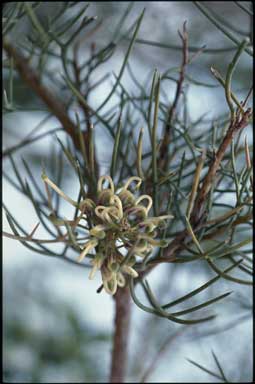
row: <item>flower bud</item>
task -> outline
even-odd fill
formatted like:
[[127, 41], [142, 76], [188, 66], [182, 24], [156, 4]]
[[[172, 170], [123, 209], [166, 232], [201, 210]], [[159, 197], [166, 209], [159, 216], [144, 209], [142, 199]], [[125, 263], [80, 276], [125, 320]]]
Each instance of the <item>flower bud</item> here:
[[101, 205], [108, 205], [110, 204], [110, 200], [113, 195], [114, 197], [112, 190], [110, 189], [106, 189], [104, 190], [103, 190], [99, 193], [98, 198], [98, 204]]
[[134, 255], [132, 255], [129, 259], [126, 264], [131, 267], [136, 263], [136, 259]]
[[137, 278], [138, 277], [138, 273], [131, 267], [126, 265], [123, 265], [121, 269], [122, 269], [122, 271], [128, 274], [134, 278]]
[[110, 271], [115, 272], [119, 269], [119, 263], [118, 263], [114, 261], [115, 262], [110, 262], [108, 263], [108, 267]]
[[94, 201], [88, 198], [86, 198], [86, 199], [80, 202], [79, 207], [80, 210], [84, 209], [85, 212], [89, 212], [95, 209], [96, 205]]
[[114, 276], [109, 280], [107, 281], [103, 279], [103, 283], [105, 291], [110, 294], [113, 295], [116, 293], [117, 287], [117, 280], [116, 275], [112, 275]]
[[118, 196], [120, 199], [122, 203], [124, 209], [128, 209], [126, 208], [133, 206], [135, 202], [135, 198], [133, 194], [129, 191], [128, 190], [124, 190], [120, 192], [119, 192]]
[[126, 280], [124, 276], [121, 272], [118, 272], [117, 275], [117, 285], [121, 287], [124, 287], [126, 282]]

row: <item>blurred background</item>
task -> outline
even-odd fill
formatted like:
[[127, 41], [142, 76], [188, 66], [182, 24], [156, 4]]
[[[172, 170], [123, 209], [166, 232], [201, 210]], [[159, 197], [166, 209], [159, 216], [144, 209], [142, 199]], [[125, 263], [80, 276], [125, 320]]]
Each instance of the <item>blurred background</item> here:
[[[97, 294], [96, 290], [100, 284], [100, 276], [88, 281], [88, 269], [51, 257], [35, 254], [22, 246], [19, 242], [4, 237], [3, 244], [3, 338], [4, 382], [59, 382], [106, 382], [109, 372], [114, 313], [113, 299], [105, 293]], [[233, 290], [234, 294], [226, 301], [216, 304], [215, 310], [219, 315], [215, 322], [186, 328], [159, 318], [148, 315], [132, 304], [132, 324], [130, 344], [128, 382], [216, 382], [221, 381], [192, 365], [186, 359], [192, 359], [216, 373], [217, 367], [212, 356], [212, 349], [221, 362], [228, 380], [234, 382], [252, 382], [252, 292], [250, 287], [221, 281], [219, 285], [214, 285], [206, 292], [201, 293], [200, 301], [226, 290]], [[188, 105], [191, 118], [195, 122], [204, 112], [209, 121], [228, 112], [223, 91], [209, 71], [212, 65], [224, 75], [233, 55], [235, 45], [207, 20], [192, 2], [153, 2], [135, 2], [125, 22], [126, 29], [130, 27], [142, 10], [146, 10], [140, 31], [129, 61], [131, 71], [125, 71], [122, 82], [131, 93], [135, 94], [137, 86], [130, 73], [134, 73], [139, 82], [151, 84], [151, 74], [156, 67], [160, 73], [180, 65], [181, 51], [166, 46], [182, 46], [178, 33], [186, 19], [190, 46], [199, 47], [204, 45], [211, 50], [229, 48], [229, 50], [202, 54], [189, 66], [188, 73], [194, 80], [188, 87]], [[3, 150], [10, 148], [20, 142], [47, 114], [42, 105], [19, 79], [15, 77], [14, 92], [15, 101], [21, 110], [3, 115]], [[162, 265], [150, 275], [149, 280], [158, 296], [169, 301], [186, 293], [208, 280], [214, 274], [197, 263]], [[91, 43], [102, 47], [114, 37], [116, 25], [129, 3], [125, 2], [91, 2], [87, 13], [102, 20], [101, 27], [84, 42], [84, 56], [89, 54]], [[13, 157], [26, 178], [22, 158], [28, 162], [39, 185], [42, 162], [54, 168], [49, 155], [56, 142], [53, 134], [15, 151]], [[3, 201], [24, 228], [29, 232], [38, 221], [31, 202], [16, 190], [10, 182], [3, 178]], [[238, 29], [240, 36], [249, 35], [251, 28], [251, 17], [233, 2], [217, 2], [205, 1], [206, 5], [224, 20]], [[113, 72], [118, 75], [129, 41], [123, 40], [112, 58], [95, 73], [95, 82], [106, 72], [110, 73], [108, 81], [92, 94], [89, 103], [95, 108], [101, 103], [111, 88], [114, 80]], [[250, 87], [252, 72], [252, 57], [243, 53], [234, 76], [233, 86], [236, 94], [241, 101]], [[97, 153], [102, 175], [108, 168], [111, 157], [112, 141], [99, 126], [96, 132]], [[66, 166], [63, 184], [64, 193], [74, 197], [78, 184], [70, 169]], [[42, 23], [49, 13], [57, 12], [61, 2], [43, 2], [37, 12]], [[16, 40], [22, 42], [25, 35], [30, 33], [26, 17], [15, 36]], [[162, 92], [171, 100], [176, 92], [173, 83], [164, 83]], [[3, 159], [3, 171], [14, 181], [14, 176], [9, 159]], [[57, 127], [56, 120], [50, 119], [42, 126], [41, 134]], [[164, 47], [145, 45], [144, 40], [160, 42]], [[153, 370], [148, 370], [161, 348], [162, 352]], [[252, 143], [252, 130], [250, 126], [245, 129], [249, 142]], [[4, 214], [2, 226], [11, 232]], [[37, 237], [45, 236], [43, 229], [39, 227]], [[58, 71], [57, 63], [52, 60], [49, 64]], [[62, 203], [67, 217], [69, 208]], [[209, 83], [212, 87], [202, 87], [202, 83]], [[7, 74], [4, 70], [3, 74], [4, 86]], [[248, 7], [251, 2], [241, 2]]]

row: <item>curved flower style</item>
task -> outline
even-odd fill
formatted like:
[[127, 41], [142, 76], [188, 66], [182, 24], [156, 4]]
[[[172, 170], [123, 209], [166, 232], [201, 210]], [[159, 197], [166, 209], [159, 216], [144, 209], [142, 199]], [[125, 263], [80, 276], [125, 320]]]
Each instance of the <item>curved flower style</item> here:
[[[156, 228], [164, 221], [174, 216], [168, 215], [156, 217], [149, 217], [148, 215], [153, 203], [152, 198], [148, 195], [142, 195], [137, 198], [129, 189], [131, 183], [136, 183], [135, 190], [139, 189], [142, 182], [141, 178], [134, 176], [129, 178], [125, 184], [120, 190], [116, 191], [114, 184], [110, 176], [101, 176], [98, 181], [97, 194], [95, 201], [88, 199], [83, 200], [79, 205], [72, 200], [61, 191], [47, 176], [43, 175], [43, 179], [47, 183], [58, 193], [70, 203], [79, 207], [81, 214], [79, 218], [83, 217], [89, 220], [90, 225], [89, 236], [89, 240], [83, 245], [78, 261], [81, 262], [90, 251], [94, 249], [95, 254], [91, 261], [93, 267], [88, 277], [92, 280], [97, 270], [101, 271], [103, 286], [106, 292], [112, 295], [116, 293], [117, 288], [125, 286], [126, 280], [124, 275], [130, 275], [135, 278], [138, 276], [137, 271], [133, 268], [136, 262], [136, 255], [143, 258], [149, 254], [155, 246], [160, 247], [168, 246], [166, 240], [159, 240], [155, 239], [157, 233]], [[120, 251], [121, 247], [128, 253], [124, 256]], [[105, 181], [109, 184], [108, 188], [102, 188]]]

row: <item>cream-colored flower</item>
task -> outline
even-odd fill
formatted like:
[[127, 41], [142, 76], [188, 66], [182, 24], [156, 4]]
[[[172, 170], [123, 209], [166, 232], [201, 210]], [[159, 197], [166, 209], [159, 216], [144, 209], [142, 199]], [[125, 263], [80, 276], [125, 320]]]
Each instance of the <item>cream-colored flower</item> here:
[[77, 261], [80, 262], [84, 259], [87, 254], [91, 249], [95, 248], [98, 243], [98, 240], [96, 239], [93, 239], [89, 240], [86, 244], [85, 242], [84, 248], [79, 257]]
[[136, 185], [135, 189], [138, 189], [140, 186], [142, 182], [142, 179], [140, 177], [134, 176], [132, 177], [130, 177], [125, 184], [122, 189], [123, 190], [127, 190], [129, 186], [133, 181], [137, 181], [137, 185]]
[[97, 253], [94, 258], [91, 262], [91, 263], [93, 266], [89, 274], [89, 278], [91, 281], [94, 277], [97, 270], [100, 270], [104, 260], [104, 255], [100, 253]]
[[143, 195], [141, 196], [136, 200], [135, 205], [138, 205], [141, 201], [146, 200], [148, 201], [148, 204], [146, 208], [146, 212], [148, 215], [148, 213], [151, 208], [153, 203], [152, 198], [148, 195]]
[[109, 280], [105, 280], [103, 277], [103, 283], [105, 291], [110, 294], [113, 295], [116, 293], [117, 289], [117, 279], [116, 274], [113, 274], [111, 279]]
[[[153, 204], [152, 198], [148, 195], [144, 194], [138, 197], [129, 189], [133, 182], [135, 185], [133, 190], [137, 191], [142, 183], [142, 179], [136, 176], [130, 177], [123, 186], [115, 191], [115, 187], [111, 177], [106, 175], [99, 178], [97, 186], [97, 193], [94, 199], [87, 198], [78, 203], [73, 200], [66, 195], [45, 175], [43, 175], [44, 182], [51, 186], [55, 191], [67, 201], [80, 210], [80, 214], [77, 217], [76, 221], [72, 221], [72, 225], [78, 225], [82, 228], [80, 221], [84, 219], [87, 221], [86, 233], [90, 238], [84, 245], [78, 259], [80, 263], [90, 251], [96, 249], [91, 261], [92, 268], [89, 274], [89, 279], [93, 279], [97, 270], [101, 271], [102, 280], [104, 289], [107, 293], [114, 295], [119, 287], [124, 287], [126, 283], [125, 276], [129, 275], [133, 278], [138, 278], [138, 273], [135, 268], [136, 258], [138, 256], [143, 258], [149, 255], [155, 247], [164, 247], [168, 244], [166, 240], [156, 238], [157, 234], [157, 230], [164, 222], [172, 217], [172, 215], [165, 215], [157, 217], [149, 217], [149, 212]], [[119, 248], [123, 249], [124, 253], [132, 250], [132, 256], [127, 258], [120, 252]], [[70, 225], [70, 220], [62, 220], [61, 223]], [[73, 237], [71, 241], [76, 241]]]
[[114, 193], [114, 184], [111, 177], [106, 175], [105, 176], [101, 176], [98, 181], [97, 189], [99, 193], [102, 191], [103, 191], [103, 183], [106, 179], [109, 183], [111, 192]]
[[122, 269], [122, 271], [126, 273], [135, 278], [137, 278], [139, 276], [137, 272], [131, 267], [126, 265], [123, 265], [121, 269]]
[[117, 195], [113, 195], [110, 199], [110, 204], [114, 205], [117, 209], [118, 214], [118, 218], [121, 219], [123, 218], [123, 212], [122, 203], [120, 199]]
[[124, 287], [126, 283], [126, 280], [122, 272], [118, 272], [117, 275], [117, 285], [120, 287]]
[[105, 227], [107, 226], [103, 225], [99, 224], [101, 225], [97, 225], [94, 227], [89, 231], [90, 235], [95, 237], [99, 239], [103, 239], [106, 235], [105, 231], [103, 231], [107, 228]]

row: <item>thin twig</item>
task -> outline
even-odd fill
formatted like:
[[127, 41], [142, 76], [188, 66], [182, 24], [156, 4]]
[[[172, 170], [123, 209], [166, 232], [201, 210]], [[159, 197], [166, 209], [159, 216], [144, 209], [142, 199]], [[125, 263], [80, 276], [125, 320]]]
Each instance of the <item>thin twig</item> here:
[[143, 383], [145, 383], [146, 382], [148, 378], [155, 369], [159, 361], [166, 351], [169, 346], [173, 341], [184, 333], [189, 327], [187, 325], [185, 326], [184, 326], [175, 333], [170, 333], [170, 336], [166, 338], [164, 342], [161, 346], [157, 354], [153, 359], [151, 363], [144, 373], [140, 381], [138, 382]]
[[3, 231], [2, 233], [5, 237], [21, 241], [25, 241], [37, 243], [43, 244], [41, 243], [51, 243], [66, 242], [69, 240], [67, 239], [66, 238], [67, 234], [64, 235], [60, 237], [56, 237], [55, 239], [35, 239], [31, 237], [31, 234], [27, 236], [19, 236]]
[[197, 225], [202, 216], [204, 212], [204, 206], [215, 176], [218, 169], [227, 149], [230, 147], [232, 140], [235, 134], [241, 130], [249, 124], [249, 120], [251, 116], [251, 110], [252, 109], [248, 108], [243, 115], [240, 120], [238, 118], [231, 122], [226, 134], [217, 152], [216, 152], [214, 160], [209, 168], [208, 172], [204, 180], [201, 188], [196, 199], [191, 217], [192, 224]]
[[64, 129], [69, 135], [72, 139], [75, 146], [80, 151], [79, 139], [78, 138], [77, 129], [75, 125], [66, 112], [66, 107], [59, 100], [41, 81], [39, 77], [35, 71], [30, 65], [28, 61], [11, 43], [4, 40], [3, 43], [3, 47], [9, 56], [13, 58], [15, 66], [21, 77], [25, 82], [47, 106], [51, 112], [60, 122]]
[[[75, 79], [77, 87], [81, 92], [81, 86], [82, 86], [81, 82], [80, 77], [81, 68], [78, 63], [79, 61], [78, 55], [79, 47], [79, 41], [80, 43], [79, 39], [76, 44], [74, 46], [74, 57], [73, 64]], [[78, 100], [80, 106], [84, 114], [85, 119], [87, 128], [88, 135], [89, 133], [91, 123], [90, 116], [90, 111], [87, 105], [86, 105]], [[87, 96], [87, 91], [85, 93]], [[85, 100], [86, 99], [85, 96], [84, 96]], [[82, 94], [84, 95], [83, 91]], [[88, 89], [88, 84], [87, 87]]]
[[174, 116], [175, 116], [177, 107], [181, 94], [185, 77], [185, 70], [187, 65], [189, 61], [188, 40], [188, 35], [186, 27], [186, 20], [183, 25], [183, 32], [178, 31], [180, 37], [182, 41], [182, 62], [179, 73], [179, 78], [177, 82], [175, 97], [173, 103], [169, 109], [166, 123], [165, 127], [165, 131], [160, 150], [159, 159], [159, 168], [166, 168], [168, 160], [168, 147], [170, 140], [171, 131], [172, 123]]

